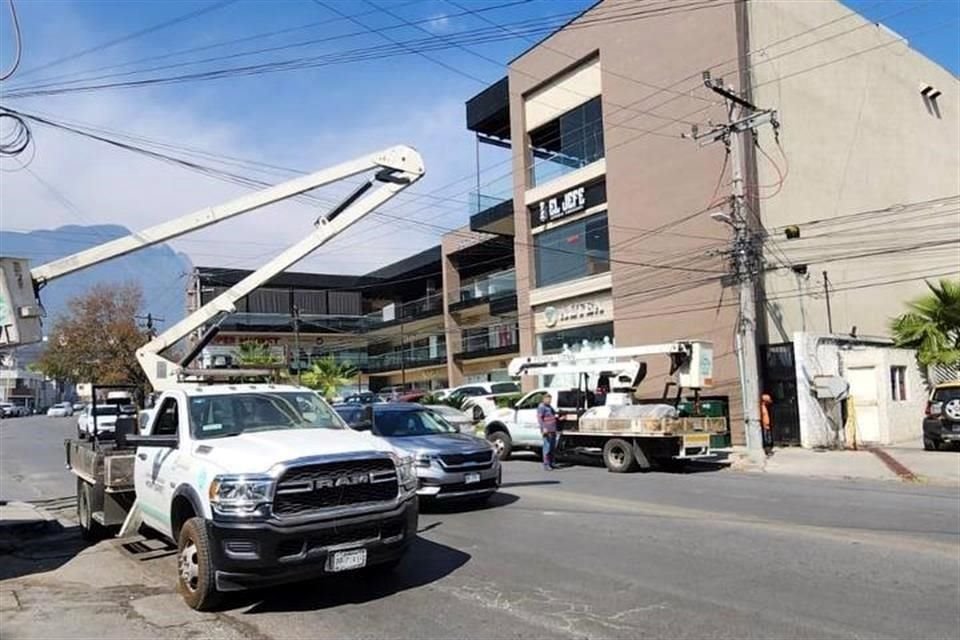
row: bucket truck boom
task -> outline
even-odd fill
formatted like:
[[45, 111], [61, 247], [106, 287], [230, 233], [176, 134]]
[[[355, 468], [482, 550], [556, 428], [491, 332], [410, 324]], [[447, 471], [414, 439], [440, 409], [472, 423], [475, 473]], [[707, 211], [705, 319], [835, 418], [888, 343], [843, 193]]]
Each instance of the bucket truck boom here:
[[424, 167], [419, 153], [409, 146], [397, 146], [291, 180], [181, 217], [88, 249], [30, 270], [25, 259], [0, 257], [0, 349], [40, 341], [42, 308], [39, 302], [39, 293], [43, 286], [54, 279], [149, 246], [157, 244], [253, 210], [359, 174], [373, 174], [335, 208], [317, 220], [310, 233], [234, 286], [140, 348], [135, 355], [156, 391], [166, 390], [176, 385], [187, 359], [176, 364], [161, 355], [163, 351], [221, 314], [234, 312], [236, 302], [313, 251], [424, 176]]

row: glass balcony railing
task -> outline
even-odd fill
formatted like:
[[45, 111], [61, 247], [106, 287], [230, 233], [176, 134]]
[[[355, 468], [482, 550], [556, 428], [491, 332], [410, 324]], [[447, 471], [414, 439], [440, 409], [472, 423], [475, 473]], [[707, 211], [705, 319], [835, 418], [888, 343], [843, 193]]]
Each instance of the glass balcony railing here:
[[533, 165], [529, 169], [529, 188], [544, 184], [580, 169], [604, 157], [604, 151], [602, 146], [598, 149], [583, 149], [583, 153], [572, 155], [556, 152], [537, 151]]
[[372, 329], [382, 325], [413, 320], [432, 316], [442, 312], [442, 294], [438, 292], [404, 303], [390, 305], [380, 310], [363, 316], [367, 329]]
[[461, 346], [461, 354], [467, 356], [475, 356], [486, 353], [516, 350], [519, 345], [518, 327], [514, 325], [503, 325], [492, 327], [485, 331], [473, 334], [465, 334], [462, 339]]
[[516, 290], [516, 273], [514, 268], [489, 274], [472, 280], [462, 285], [456, 295], [457, 297], [451, 302], [458, 303], [486, 299], [490, 300], [515, 294]]
[[408, 348], [403, 350], [367, 357], [363, 369], [368, 372], [378, 372], [399, 370], [403, 368], [409, 368], [441, 363], [446, 359], [445, 344], [439, 344], [435, 347], [424, 347]]
[[513, 188], [512, 175], [507, 175], [482, 185], [478, 190], [470, 192], [468, 199], [468, 215], [474, 215], [507, 201], [513, 199]]

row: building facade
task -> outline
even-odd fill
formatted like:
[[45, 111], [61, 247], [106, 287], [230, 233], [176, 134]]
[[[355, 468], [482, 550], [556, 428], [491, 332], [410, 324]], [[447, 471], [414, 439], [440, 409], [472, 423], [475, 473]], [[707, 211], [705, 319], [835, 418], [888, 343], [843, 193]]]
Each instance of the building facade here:
[[[758, 336], [765, 387], [775, 398], [774, 416], [781, 442], [801, 443], [796, 361], [779, 368], [781, 354], [793, 354], [794, 331], [888, 335], [890, 319], [903, 311], [904, 301], [924, 292], [923, 278], [957, 275], [960, 162], [956, 78], [909, 47], [902, 37], [831, 0], [784, 3], [743, 0], [625, 20], [623, 3], [602, 1], [509, 63], [509, 75], [466, 102], [467, 125], [481, 147], [508, 149], [512, 184], [506, 191], [498, 180], [481, 180], [470, 230], [513, 236], [516, 261], [519, 343], [523, 354], [595, 348], [606, 340], [624, 346], [697, 338], [715, 342], [715, 393], [728, 402], [734, 442], [744, 441], [736, 342], [736, 289], [727, 287], [729, 229], [709, 214], [729, 212], [731, 169], [724, 144], [702, 146], [681, 135], [728, 119], [724, 101], [702, 84], [704, 70], [762, 108], [777, 108], [782, 128], [764, 130], [746, 147], [742, 168], [746, 184], [749, 222], [764, 255], [758, 292]], [[667, 363], [652, 362], [640, 394], [656, 395], [666, 383]], [[876, 430], [881, 440], [895, 440], [904, 429], [888, 425]], [[478, 176], [490, 176], [490, 168], [478, 163]], [[830, 298], [832, 322], [827, 322], [826, 297]]]

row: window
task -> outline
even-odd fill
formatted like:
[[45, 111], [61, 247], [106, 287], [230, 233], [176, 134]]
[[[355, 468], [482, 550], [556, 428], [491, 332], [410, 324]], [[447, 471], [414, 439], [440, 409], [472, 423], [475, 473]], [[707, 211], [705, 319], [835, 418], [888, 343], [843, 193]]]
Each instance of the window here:
[[890, 371], [891, 397], [893, 401], [902, 402], [907, 400], [906, 393], [906, 366], [891, 366]]
[[156, 420], [153, 431], [153, 435], [177, 435], [179, 422], [178, 405], [177, 401], [172, 398], [168, 398], [161, 406], [158, 411]]
[[505, 394], [520, 393], [520, 387], [516, 383], [510, 382], [504, 382], [502, 383], [495, 383], [491, 385], [492, 394]]
[[601, 159], [605, 155], [601, 99], [597, 96], [565, 113], [557, 118], [538, 127], [530, 132], [530, 145], [533, 156], [530, 179], [531, 186], [541, 184]]
[[541, 287], [608, 272], [610, 268], [609, 257], [609, 237], [606, 211], [592, 216], [545, 231], [535, 236], [536, 285]]
[[524, 399], [517, 405], [517, 409], [534, 409], [538, 407], [542, 400], [545, 392], [535, 392]]
[[590, 349], [599, 349], [605, 346], [605, 337], [612, 344], [614, 336], [614, 327], [612, 322], [605, 323], [540, 334], [540, 352], [544, 355], [562, 353], [565, 344], [571, 351], [578, 352], [586, 340]]

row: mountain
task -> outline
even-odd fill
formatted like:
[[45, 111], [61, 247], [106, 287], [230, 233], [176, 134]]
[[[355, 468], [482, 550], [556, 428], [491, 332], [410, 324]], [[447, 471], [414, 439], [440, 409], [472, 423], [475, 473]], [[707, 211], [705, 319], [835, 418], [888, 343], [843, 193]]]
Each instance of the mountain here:
[[[44, 326], [49, 329], [58, 316], [67, 312], [67, 301], [98, 283], [112, 283], [137, 282], [143, 290], [145, 305], [142, 312], [164, 320], [156, 326], [161, 331], [185, 315], [187, 285], [193, 267], [188, 257], [163, 244], [149, 247], [54, 280], [43, 288], [41, 298], [47, 314]], [[0, 229], [0, 251], [4, 256], [28, 258], [32, 268], [113, 239], [128, 235], [131, 231], [120, 225], [67, 225], [56, 229], [25, 232], [13, 232]]]

